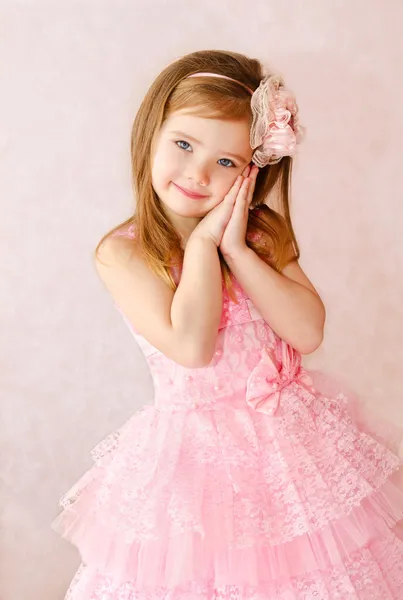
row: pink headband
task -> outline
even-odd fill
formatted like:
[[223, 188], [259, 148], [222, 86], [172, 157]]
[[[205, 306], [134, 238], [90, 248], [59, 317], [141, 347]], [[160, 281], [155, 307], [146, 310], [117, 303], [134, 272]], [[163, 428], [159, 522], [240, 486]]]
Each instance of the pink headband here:
[[268, 75], [262, 79], [257, 89], [254, 91], [241, 82], [230, 77], [215, 73], [202, 72], [192, 74], [186, 77], [210, 76], [222, 78], [233, 81], [244, 87], [252, 94], [251, 107], [253, 117], [250, 134], [250, 144], [254, 152], [251, 160], [260, 168], [279, 162], [285, 156], [294, 156], [296, 151], [296, 145], [300, 144], [305, 135], [305, 129], [298, 122], [298, 108], [293, 94], [284, 87], [284, 83], [281, 77], [277, 75]]

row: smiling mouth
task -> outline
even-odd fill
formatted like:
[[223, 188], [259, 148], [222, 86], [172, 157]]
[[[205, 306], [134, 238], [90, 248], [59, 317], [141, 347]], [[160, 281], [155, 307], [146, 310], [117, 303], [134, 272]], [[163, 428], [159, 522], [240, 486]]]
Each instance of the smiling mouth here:
[[181, 188], [181, 187], [174, 183], [175, 187], [185, 195], [188, 197], [195, 199], [197, 199], [206, 198], [207, 196], [199, 194], [195, 192], [191, 192], [190, 190], [186, 190], [185, 188]]

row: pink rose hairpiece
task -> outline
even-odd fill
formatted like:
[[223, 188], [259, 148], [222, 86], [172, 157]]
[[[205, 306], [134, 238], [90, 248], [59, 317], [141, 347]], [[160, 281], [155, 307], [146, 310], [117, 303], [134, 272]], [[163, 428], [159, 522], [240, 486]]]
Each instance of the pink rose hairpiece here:
[[285, 156], [294, 156], [296, 152], [296, 146], [301, 143], [305, 135], [305, 129], [299, 124], [298, 115], [298, 107], [294, 96], [284, 85], [282, 78], [277, 75], [268, 75], [261, 80], [258, 88], [254, 91], [241, 82], [225, 75], [204, 72], [191, 74], [187, 77], [209, 76], [223, 78], [236, 82], [248, 90], [251, 94], [252, 123], [250, 133], [250, 144], [254, 152], [251, 160], [260, 168], [277, 163]]

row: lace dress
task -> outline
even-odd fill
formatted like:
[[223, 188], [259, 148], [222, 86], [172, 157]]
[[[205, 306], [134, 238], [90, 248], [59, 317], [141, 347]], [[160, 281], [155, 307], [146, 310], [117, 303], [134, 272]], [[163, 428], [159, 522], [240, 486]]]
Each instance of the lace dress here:
[[93, 465], [60, 500], [62, 510], [52, 524], [53, 529], [78, 548], [82, 560], [64, 600], [398, 600], [403, 598], [403, 542], [396, 526], [403, 518], [402, 458], [398, 456], [402, 430], [361, 410], [359, 400], [326, 375], [303, 369], [300, 355], [275, 334], [234, 279], [237, 303], [231, 301], [223, 285], [223, 308], [214, 357], [207, 367], [192, 369], [175, 364], [136, 332], [122, 312], [123, 316], [147, 360], [154, 384], [154, 403], [139, 410], [122, 426], [92, 449]]

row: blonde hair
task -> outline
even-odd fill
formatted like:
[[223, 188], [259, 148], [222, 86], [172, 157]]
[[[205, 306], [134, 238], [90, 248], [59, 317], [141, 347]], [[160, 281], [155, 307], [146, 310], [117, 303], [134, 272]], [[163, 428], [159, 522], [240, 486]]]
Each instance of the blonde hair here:
[[[257, 60], [235, 52], [211, 50], [193, 52], [184, 56], [167, 66], [157, 77], [148, 90], [135, 117], [131, 135], [132, 182], [136, 201], [136, 210], [134, 214], [104, 235], [95, 249], [96, 256], [105, 239], [116, 232], [122, 231], [128, 226], [132, 226], [136, 232], [133, 242], [143, 255], [151, 270], [175, 290], [177, 286], [170, 269], [173, 264], [180, 265], [184, 254], [180, 237], [164, 212], [159, 199], [152, 186], [151, 173], [152, 159], [155, 140], [163, 123], [173, 112], [189, 108], [193, 114], [206, 118], [233, 120], [252, 120], [250, 93], [237, 83], [226, 79], [207, 77], [186, 78], [190, 74], [200, 72], [213, 72], [231, 77], [252, 89], [256, 89], [264, 75], [262, 64]], [[251, 248], [266, 262], [280, 272], [289, 261], [299, 258], [300, 254], [290, 215], [290, 195], [292, 164], [292, 157], [282, 157], [279, 163], [261, 168], [258, 174], [247, 227], [246, 244]], [[231, 273], [218, 249], [225, 285], [233, 299]], [[266, 201], [273, 190], [279, 204], [278, 211], [268, 206]]]

